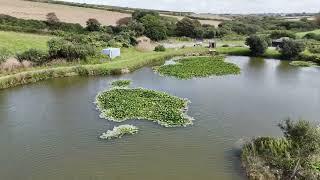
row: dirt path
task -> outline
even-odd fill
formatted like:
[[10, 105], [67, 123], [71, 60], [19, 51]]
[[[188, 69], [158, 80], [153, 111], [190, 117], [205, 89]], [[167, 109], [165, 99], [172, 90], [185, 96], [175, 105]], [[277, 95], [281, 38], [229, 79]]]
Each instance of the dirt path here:
[[0, 0], [0, 14], [5, 14], [20, 18], [28, 19], [32, 19], [45, 20], [46, 18], [46, 14], [50, 12], [55, 12], [58, 17], [61, 21], [73, 23], [80, 23], [81, 25], [85, 25], [87, 18], [95, 18], [104, 25], [115, 25], [117, 20], [121, 18], [130, 16], [132, 15], [122, 13], [102, 10], [92, 9], [88, 8], [74, 7], [61, 5], [42, 3], [25, 1], [21, 0]]

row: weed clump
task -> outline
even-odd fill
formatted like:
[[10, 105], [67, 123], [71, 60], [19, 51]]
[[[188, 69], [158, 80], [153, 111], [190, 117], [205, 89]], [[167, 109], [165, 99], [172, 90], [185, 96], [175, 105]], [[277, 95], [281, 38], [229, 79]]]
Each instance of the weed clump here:
[[121, 138], [125, 135], [133, 135], [137, 133], [138, 133], [139, 130], [138, 127], [131, 125], [125, 124], [127, 125], [122, 125], [114, 127], [112, 130], [109, 130], [101, 135], [100, 138], [100, 139], [104, 139], [108, 140], [117, 138]]
[[111, 83], [112, 87], [127, 87], [131, 84], [131, 80], [116, 80], [118, 81], [114, 81]]

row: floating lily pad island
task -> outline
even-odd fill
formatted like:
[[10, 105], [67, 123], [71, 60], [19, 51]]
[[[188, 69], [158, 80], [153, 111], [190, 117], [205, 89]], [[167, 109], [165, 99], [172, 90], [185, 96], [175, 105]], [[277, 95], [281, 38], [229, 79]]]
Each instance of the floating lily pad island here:
[[224, 56], [209, 56], [207, 57], [195, 57], [183, 58], [179, 60], [175, 61], [177, 62], [173, 64], [166, 64], [161, 66], [155, 67], [154, 66], [154, 70], [162, 75], [168, 76], [172, 76], [181, 79], [185, 79], [200, 78], [214, 76], [219, 76], [232, 74], [235, 75], [240, 74], [240, 68], [236, 65], [232, 63], [226, 62], [224, 60]]
[[97, 109], [101, 111], [100, 117], [109, 120], [117, 122], [122, 122], [128, 120], [136, 120], [134, 119], [148, 120], [159, 123], [161, 125], [167, 127], [177, 127], [191, 125], [193, 119], [186, 114], [189, 101], [185, 99], [170, 95], [168, 93], [140, 88], [130, 88], [126, 86], [115, 86], [118, 84], [123, 84], [119, 82], [112, 82], [113, 87], [110, 89], [102, 92], [97, 95], [96, 99]]

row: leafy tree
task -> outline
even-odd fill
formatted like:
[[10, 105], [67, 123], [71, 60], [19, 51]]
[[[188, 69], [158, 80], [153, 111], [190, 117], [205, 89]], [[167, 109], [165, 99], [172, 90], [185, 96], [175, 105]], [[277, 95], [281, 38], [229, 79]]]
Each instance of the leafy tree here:
[[250, 48], [251, 54], [256, 56], [263, 55], [267, 49], [268, 48], [268, 44], [267, 40], [263, 37], [255, 35], [252, 35], [246, 39], [246, 46], [247, 44]]
[[201, 23], [197, 20], [193, 20], [189, 18], [184, 18], [178, 22], [176, 26], [177, 26], [176, 30], [176, 34], [179, 36], [183, 36], [190, 37], [194, 38], [197, 37], [197, 33], [199, 33], [199, 28], [201, 28]]
[[141, 19], [141, 21], [145, 28], [145, 35], [149, 37], [151, 39], [156, 41], [166, 39], [167, 37], [167, 31], [166, 27], [158, 16], [154, 16], [149, 14], [145, 16]]
[[302, 52], [304, 51], [305, 47], [306, 46], [302, 43], [294, 40], [284, 40], [282, 44], [283, 45], [280, 45], [281, 50], [280, 51], [283, 57], [288, 59], [292, 59], [296, 57]]
[[132, 17], [125, 17], [123, 18], [122, 18], [118, 20], [117, 20], [116, 24], [118, 25], [116, 26], [128, 25], [131, 21], [132, 23], [133, 18], [132, 20]]
[[86, 29], [89, 31], [99, 31], [100, 29], [101, 24], [97, 19], [91, 18], [87, 20], [86, 25], [87, 25]]
[[132, 17], [134, 20], [141, 21], [142, 18], [148, 15], [155, 16], [159, 17], [159, 13], [155, 11], [142, 10], [139, 10], [135, 11], [132, 15]]
[[46, 17], [48, 24], [51, 25], [59, 23], [60, 21], [54, 12], [51, 12], [47, 14]]

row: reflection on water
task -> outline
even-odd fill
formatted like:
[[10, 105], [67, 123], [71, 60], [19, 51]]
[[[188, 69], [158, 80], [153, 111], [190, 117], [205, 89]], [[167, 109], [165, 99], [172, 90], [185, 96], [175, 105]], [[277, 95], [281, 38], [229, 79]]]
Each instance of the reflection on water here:
[[[280, 120], [290, 117], [295, 119], [302, 118], [310, 120], [320, 120], [320, 76], [319, 68], [301, 68], [290, 66], [288, 62], [269, 59], [265, 59], [232, 56], [227, 60], [238, 64], [242, 70], [241, 75], [187, 80], [179, 80], [172, 77], [162, 77], [155, 73], [148, 67], [127, 75], [107, 77], [75, 77], [51, 80], [0, 91], [0, 141], [1, 145], [0, 164], [0, 179], [13, 179], [18, 180], [33, 179], [37, 180], [82, 179], [124, 179], [139, 180], [144, 179], [161, 180], [165, 179], [172, 180], [182, 179], [186, 180], [229, 179], [244, 179], [239, 160], [239, 146], [241, 139], [254, 136], [276, 136], [281, 134], [276, 125]], [[141, 87], [164, 91], [177, 96], [190, 99], [189, 115], [195, 118], [194, 126], [183, 128], [164, 128], [154, 123], [146, 121], [127, 121], [137, 126], [141, 129], [139, 134], [110, 142], [98, 140], [98, 135], [113, 127], [116, 123], [100, 119], [93, 103], [96, 93], [107, 88], [111, 80], [128, 78], [132, 80], [135, 87]]]

